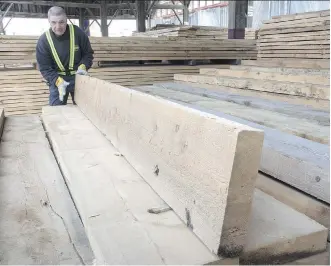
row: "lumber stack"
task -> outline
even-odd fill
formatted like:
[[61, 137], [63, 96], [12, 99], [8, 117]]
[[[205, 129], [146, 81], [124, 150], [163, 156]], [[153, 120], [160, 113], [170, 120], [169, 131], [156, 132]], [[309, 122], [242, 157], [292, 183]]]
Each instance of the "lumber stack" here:
[[95, 38], [91, 40], [93, 48], [95, 51], [95, 57], [94, 61], [116, 61], [139, 60], [178, 60], [201, 59], [256, 59], [257, 52], [256, 49], [256, 40], [220, 40], [214, 39], [210, 40], [198, 38], [194, 39], [177, 37], [159, 37], [155, 38], [127, 37], [121, 37], [119, 38]]
[[[160, 37], [156, 38], [150, 37], [143, 38], [137, 37], [116, 37], [112, 38], [104, 37], [90, 37], [91, 43], [94, 53], [94, 62], [105, 61], [120, 61], [143, 60], [177, 60], [200, 59], [256, 59], [257, 53], [255, 40], [212, 40], [201, 38], [196, 38], [193, 40], [184, 39], [179, 37]], [[0, 60], [1, 64], [11, 65], [20, 64], [29, 64], [36, 63], [35, 52], [36, 44], [38, 37], [34, 36], [0, 36]]]
[[[32, 114], [37, 114], [41, 112], [42, 106], [48, 105], [48, 100], [49, 92], [48, 87], [44, 81], [39, 71], [35, 70], [9, 70], [5, 71], [0, 71], [0, 105], [3, 104], [7, 115]], [[183, 74], [198, 74], [200, 66], [183, 66], [161, 65], [150, 65], [148, 66], [107, 67], [103, 68], [90, 69], [89, 74], [94, 77], [109, 81], [126, 86], [150, 85], [159, 82], [173, 81], [174, 74], [182, 73]], [[223, 68], [229, 68], [229, 65], [224, 65]], [[71, 103], [70, 96], [68, 102]], [[214, 65], [210, 65], [207, 67], [211, 67]]]
[[[206, 85], [211, 85], [225, 88], [238, 90], [244, 93], [248, 90], [258, 92], [262, 94], [276, 95], [278, 97], [300, 100], [312, 104], [328, 106], [330, 98], [329, 81], [329, 77], [324, 73], [329, 73], [329, 70], [321, 71], [320, 74], [311, 70], [315, 75], [306, 77], [305, 75], [309, 74], [306, 68], [298, 70], [289, 75], [289, 71], [283, 73], [275, 74], [269, 73], [265, 74], [250, 68], [246, 71], [236, 70], [236, 65], [229, 70], [216, 70], [206, 69], [201, 71], [199, 75], [187, 75], [175, 74], [175, 80], [180, 81]], [[253, 61], [253, 64], [258, 64], [259, 59], [257, 62]], [[265, 67], [266, 71], [268, 72], [269, 67]]]
[[312, 12], [289, 15], [279, 16], [274, 17], [270, 20], [264, 22], [258, 33], [258, 58], [268, 58], [272, 59], [277, 58], [315, 59], [330, 59], [330, 10], [325, 11]]
[[[114, 83], [124, 86], [151, 85], [158, 82], [171, 81], [173, 80], [175, 74], [181, 73], [184, 74], [198, 74], [201, 66], [191, 66], [157, 65], [144, 65], [142, 66], [114, 67], [109, 67], [90, 69], [89, 74], [94, 77]], [[229, 68], [229, 65], [219, 65], [217, 66], [221, 68]], [[210, 65], [206, 65], [207, 68], [211, 67], [215, 67], [218, 65]]]
[[[140, 33], [136, 32], [132, 36], [149, 37], [172, 36], [180, 37], [185, 38], [190, 38], [213, 39], [228, 39], [228, 28], [215, 27], [205, 26], [173, 26], [175, 27], [161, 28], [163, 29], [152, 30], [145, 32]], [[245, 39], [256, 39], [256, 30], [247, 28], [245, 30]]]
[[35, 70], [12, 70], [10, 71], [0, 71], [0, 105], [2, 104], [4, 107], [7, 116], [8, 115], [35, 114], [40, 113], [42, 106], [48, 105], [48, 97], [49, 93], [48, 88], [41, 75], [39, 71]]
[[[282, 263], [325, 250], [327, 230], [319, 224], [254, 187], [263, 136], [261, 131], [226, 117], [221, 118], [193, 107], [186, 106], [90, 77], [79, 76], [77, 80], [76, 97], [78, 107], [44, 108], [42, 117], [57, 158], [62, 168], [70, 190], [84, 224], [98, 263], [109, 264], [135, 263], [144, 264], [160, 264], [160, 254], [163, 264], [225, 264], [225, 258], [239, 259], [241, 264], [267, 264]], [[168, 204], [172, 209], [157, 216], [145, 210], [160, 205], [163, 210]], [[64, 125], [68, 134], [62, 134]], [[219, 262], [212, 257], [217, 254]], [[62, 143], [71, 143], [70, 148]], [[186, 252], [194, 249], [194, 254]], [[90, 218], [97, 212], [97, 217]], [[177, 233], [173, 236], [174, 229]]]

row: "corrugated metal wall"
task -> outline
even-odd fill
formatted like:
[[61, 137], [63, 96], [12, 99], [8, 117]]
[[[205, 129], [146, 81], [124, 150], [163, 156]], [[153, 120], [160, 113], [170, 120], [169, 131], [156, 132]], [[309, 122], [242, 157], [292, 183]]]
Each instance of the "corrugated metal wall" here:
[[[248, 17], [247, 24], [248, 27], [259, 28], [263, 21], [271, 18], [272, 16], [290, 14], [306, 12], [330, 9], [330, 1], [323, 0], [319, 1], [305, 1], [286, 0], [282, 1], [249, 1]], [[201, 10], [189, 14], [189, 25], [212, 26], [228, 27], [228, 6], [224, 6], [222, 7], [218, 7]], [[169, 17], [169, 14], [167, 18], [156, 17], [152, 21], [152, 26], [159, 24], [170, 24], [181, 25], [176, 16]], [[200, 6], [202, 3], [206, 4], [225, 3], [228, 1], [201, 1]], [[195, 4], [194, 6], [190, 6], [190, 9], [196, 8], [196, 1], [190, 2]], [[182, 13], [178, 16], [182, 19]]]

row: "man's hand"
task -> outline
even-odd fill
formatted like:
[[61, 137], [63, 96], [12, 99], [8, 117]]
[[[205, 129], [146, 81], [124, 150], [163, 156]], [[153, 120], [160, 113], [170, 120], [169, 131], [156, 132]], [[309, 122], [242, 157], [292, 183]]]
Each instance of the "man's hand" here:
[[63, 98], [66, 93], [66, 89], [67, 87], [70, 83], [65, 81], [62, 77], [58, 77], [58, 78], [55, 83], [58, 88], [59, 93], [59, 97], [60, 101], [63, 101]]
[[78, 67], [78, 71], [77, 69], [76, 74], [81, 75], [87, 75], [86, 66], [83, 64], [82, 64]]

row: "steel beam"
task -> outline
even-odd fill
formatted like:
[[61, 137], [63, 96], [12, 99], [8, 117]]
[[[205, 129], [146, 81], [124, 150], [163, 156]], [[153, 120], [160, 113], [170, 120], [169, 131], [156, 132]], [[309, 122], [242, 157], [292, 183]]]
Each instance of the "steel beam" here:
[[84, 29], [84, 13], [82, 8], [79, 8], [79, 26], [83, 31]]
[[[11, 12], [10, 10], [7, 14], [7, 16], [12, 16], [20, 18], [47, 18], [47, 13], [39, 13], [21, 12]], [[130, 15], [121, 15], [114, 18], [117, 20], [134, 20], [135, 18], [134, 16]], [[85, 19], [100, 19], [100, 17], [95, 15], [88, 15], [90, 16], [85, 16]], [[74, 19], [78, 19], [78, 16], [76, 15], [67, 15], [68, 18]], [[107, 16], [107, 19], [111, 19], [112, 16]]]
[[[180, 18], [177, 13], [173, 8], [172, 10], [177, 18], [181, 25], [183, 25], [183, 22]], [[171, 1], [174, 5], [174, 0], [172, 0]]]
[[136, 18], [137, 32], [145, 32], [146, 30], [146, 18], [145, 5], [145, 1], [136, 1], [136, 8], [137, 16]]
[[108, 37], [108, 31], [107, 16], [108, 12], [106, 0], [101, 0], [100, 10], [101, 28], [101, 32], [103, 37]]
[[189, 11], [188, 7], [190, 2], [188, 0], [184, 0], [183, 3], [184, 3], [183, 16], [183, 24], [187, 24], [189, 21]]
[[148, 14], [146, 15], [150, 15], [150, 14], [153, 8], [158, 0], [152, 0], [152, 1], [149, 6], [146, 13]]
[[3, 19], [9, 11], [13, 5], [13, 4], [12, 2], [2, 14], [0, 12], [0, 20], [4, 20]]
[[247, 23], [248, 1], [249, 0], [239, 0], [235, 1], [229, 1], [229, 14], [228, 19], [229, 17], [228, 26], [228, 39], [245, 39], [245, 30]]
[[177, 9], [184, 10], [185, 8], [185, 6], [183, 5], [176, 5], [172, 4], [174, 5], [164, 4], [155, 4], [153, 8], [154, 9]]
[[4, 3], [24, 4], [43, 6], [60, 6], [65, 7], [92, 8], [98, 8], [101, 6], [98, 4], [80, 3], [67, 2], [55, 1], [36, 1], [33, 0], [29, 1], [0, 1]]

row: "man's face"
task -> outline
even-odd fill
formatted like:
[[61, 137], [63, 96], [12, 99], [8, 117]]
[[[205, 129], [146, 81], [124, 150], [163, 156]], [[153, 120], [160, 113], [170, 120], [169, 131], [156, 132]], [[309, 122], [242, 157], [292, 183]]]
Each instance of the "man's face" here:
[[67, 19], [65, 15], [61, 15], [59, 16], [51, 16], [49, 17], [49, 21], [52, 31], [56, 34], [54, 35], [60, 36], [64, 34], [66, 30], [67, 23]]

